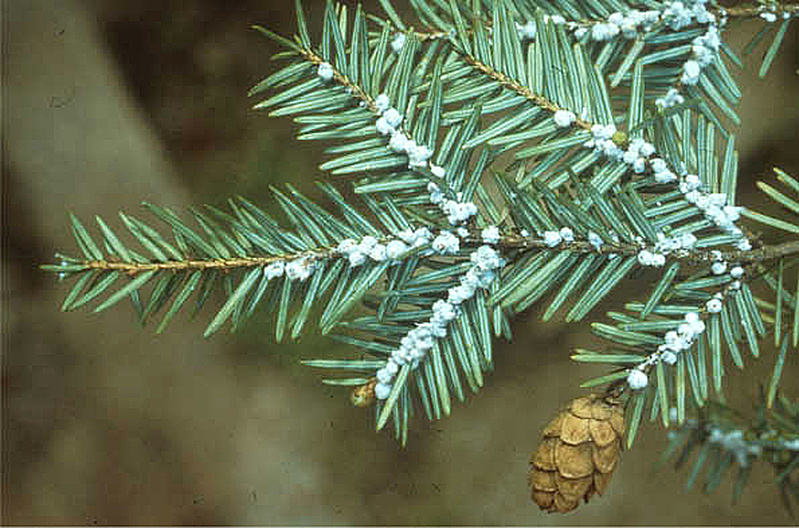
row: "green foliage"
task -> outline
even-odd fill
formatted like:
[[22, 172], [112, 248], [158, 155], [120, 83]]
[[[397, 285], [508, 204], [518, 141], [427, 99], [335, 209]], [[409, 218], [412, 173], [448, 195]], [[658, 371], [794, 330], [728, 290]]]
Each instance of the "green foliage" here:
[[[160, 333], [193, 294], [196, 298], [194, 313], [202, 308], [214, 289], [221, 286], [226, 293], [227, 300], [206, 328], [205, 335], [213, 334], [229, 321], [233, 330], [249, 318], [260, 303], [270, 299], [278, 303], [276, 336], [280, 341], [290, 323], [292, 338], [298, 337], [314, 306], [326, 302], [320, 325], [325, 332], [336, 325], [346, 311], [372, 287], [385, 270], [387, 264], [369, 265], [354, 271], [344, 267], [335, 248], [342, 239], [367, 235], [383, 236], [384, 224], [368, 222], [331, 187], [323, 185], [324, 189], [341, 207], [338, 217], [307, 199], [289, 187], [290, 197], [274, 190], [278, 202], [292, 223], [292, 229], [284, 229], [264, 211], [242, 198], [229, 201], [230, 213], [208, 206], [206, 212], [192, 211], [192, 217], [202, 230], [192, 229], [170, 210], [150, 204], [144, 204], [163, 224], [161, 233], [135, 217], [119, 214], [132, 239], [146, 251], [142, 254], [122, 242], [101, 218], [97, 217], [104, 253], [76, 216], [71, 216], [72, 228], [83, 258], [56, 255], [62, 262], [42, 268], [60, 274], [63, 279], [79, 277], [62, 306], [63, 311], [74, 310], [96, 299], [106, 297], [93, 310], [100, 312], [127, 298], [132, 299], [142, 325], [169, 306], [156, 331]], [[276, 277], [265, 271], [271, 264], [292, 263], [314, 276], [311, 281], [294, 280], [286, 273]], [[141, 302], [141, 291], [146, 285], [151, 287], [146, 302]], [[333, 285], [349, 294], [331, 296]], [[172, 233], [172, 242], [168, 241], [163, 231]], [[296, 308], [290, 321], [291, 307]]]
[[[671, 448], [685, 442], [681, 462], [696, 448], [700, 450], [688, 483], [709, 467], [706, 489], [710, 492], [737, 461], [734, 449], [708, 441], [712, 430], [728, 430], [720, 414], [729, 364], [741, 369], [762, 354], [768, 339], [778, 350], [762, 404], [783, 444], [755, 447], [790, 458], [779, 466], [781, 489], [796, 493], [790, 474], [798, 463], [788, 446], [797, 433], [796, 408], [778, 394], [787, 355], [799, 342], [799, 292], [792, 290], [799, 244], [751, 247], [749, 233], [737, 225], [738, 216], [793, 234], [799, 233], [796, 222], [736, 208], [738, 156], [730, 126], [740, 123], [734, 107], [741, 95], [731, 71], [742, 63], [724, 42], [724, 21], [752, 18], [782, 17], [759, 70], [766, 73], [798, 8], [794, 5], [708, 6], [713, 18], [676, 21], [665, 13], [675, 5], [653, 0], [641, 4], [661, 14], [626, 35], [601, 35], [613, 13], [631, 14], [634, 5], [618, 0], [531, 0], [410, 0], [419, 21], [403, 22], [389, 0], [381, 0], [386, 19], [328, 0], [319, 42], [312, 42], [302, 7], [297, 0], [298, 34], [290, 40], [262, 27], [255, 28], [287, 49], [277, 57], [289, 63], [250, 89], [256, 108], [295, 119], [300, 140], [324, 140], [329, 158], [319, 168], [348, 178], [361, 206], [352, 205], [330, 184], [319, 184], [337, 210], [335, 215], [292, 190], [272, 192], [291, 228], [285, 228], [245, 199], [230, 200], [228, 213], [213, 207], [191, 212], [197, 227], [191, 228], [169, 209], [146, 205], [163, 224], [161, 231], [121, 213], [122, 222], [141, 249], [128, 246], [99, 218], [100, 246], [75, 216], [70, 218], [81, 258], [57, 256], [62, 262], [43, 268], [77, 280], [62, 306], [68, 311], [97, 300], [96, 312], [131, 298], [143, 323], [165, 309], [159, 333], [194, 294], [196, 313], [220, 284], [226, 299], [205, 331], [208, 336], [228, 324], [236, 330], [261, 303], [276, 307], [276, 337], [298, 337], [316, 320], [321, 332], [360, 351], [351, 359], [314, 359], [303, 363], [332, 373], [326, 384], [377, 387], [376, 428], [391, 424], [403, 445], [414, 413], [436, 420], [450, 414], [453, 402], [481, 389], [494, 363], [493, 338], [510, 336], [510, 318], [542, 301], [545, 321], [560, 313], [566, 322], [582, 321], [632, 274], [653, 273], [653, 288], [644, 300], [631, 300], [590, 327], [606, 344], [598, 350], [578, 349], [575, 361], [604, 364], [606, 372], [583, 383], [626, 397], [629, 447], [646, 417], [678, 429]], [[799, 182], [777, 170], [783, 191], [761, 182], [761, 189], [792, 215], [799, 213]], [[387, 257], [368, 248], [403, 241], [401, 253]], [[746, 456], [735, 481], [741, 489], [748, 471]], [[444, 301], [455, 314], [441, 322]], [[455, 214], [473, 202], [477, 214]], [[488, 265], [483, 258], [495, 252], [503, 258]], [[401, 120], [388, 125], [389, 105]], [[457, 250], [442, 245], [456, 233]], [[373, 244], [353, 255], [352, 245]], [[417, 244], [410, 235], [431, 232]], [[769, 31], [756, 34], [752, 49]]]
[[[740, 499], [750, 475], [753, 460], [758, 458], [769, 464], [774, 471], [774, 479], [786, 508], [794, 517], [793, 504], [799, 501], [799, 485], [794, 474], [795, 469], [799, 466], [799, 405], [782, 396], [776, 399], [773, 406], [762, 393], [751, 417], [744, 416], [726, 405], [713, 401], [697, 413], [697, 418], [687, 421], [679, 429], [668, 432], [669, 444], [661, 459], [663, 464], [672, 458], [675, 469], [691, 468], [685, 483], [686, 490], [690, 490], [699, 480], [703, 480], [702, 490], [706, 493], [713, 493], [727, 475], [732, 475], [733, 483], [732, 502], [736, 503]], [[694, 452], [697, 456], [690, 462]]]

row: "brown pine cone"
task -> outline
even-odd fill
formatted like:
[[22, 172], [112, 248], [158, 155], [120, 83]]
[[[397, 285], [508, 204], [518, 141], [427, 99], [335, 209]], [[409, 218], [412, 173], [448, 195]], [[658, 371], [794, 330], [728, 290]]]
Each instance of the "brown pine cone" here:
[[357, 407], [369, 407], [375, 400], [375, 387], [377, 383], [377, 379], [372, 379], [366, 384], [355, 387], [350, 394], [350, 400], [353, 405]]
[[528, 483], [531, 487], [531, 496], [541, 509], [551, 512], [565, 513], [574, 510], [579, 504], [581, 498], [588, 502], [593, 493], [604, 494], [623, 448], [624, 420], [624, 411], [620, 403], [595, 395], [572, 400], [567, 410], [563, 411], [548, 424], [536, 452], [531, 455]]

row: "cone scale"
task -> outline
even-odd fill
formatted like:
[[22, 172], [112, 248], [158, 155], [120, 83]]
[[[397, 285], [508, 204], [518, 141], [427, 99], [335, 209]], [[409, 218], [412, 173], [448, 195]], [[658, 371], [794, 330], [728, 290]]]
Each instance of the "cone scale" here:
[[566, 513], [576, 509], [582, 499], [587, 503], [594, 493], [603, 495], [620, 457], [624, 430], [624, 410], [617, 401], [594, 395], [574, 399], [567, 409], [563, 411], [547, 425], [537, 449], [531, 456], [528, 477], [532, 499], [541, 509], [551, 513]]

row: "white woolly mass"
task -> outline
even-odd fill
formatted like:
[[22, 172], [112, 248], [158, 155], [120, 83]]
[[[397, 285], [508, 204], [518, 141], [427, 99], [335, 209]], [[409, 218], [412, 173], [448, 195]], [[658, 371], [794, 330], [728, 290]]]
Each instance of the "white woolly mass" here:
[[758, 445], [747, 442], [744, 438], [743, 432], [737, 429], [726, 431], [714, 426], [710, 430], [710, 434], [707, 442], [719, 445], [721, 448], [732, 453], [741, 467], [748, 467], [750, 456], [759, 456], [762, 452], [762, 447]]
[[608, 22], [615, 25], [620, 26], [624, 23], [625, 18], [623, 14], [619, 12], [614, 12], [607, 18]]
[[380, 262], [389, 259], [396, 260], [407, 251], [408, 247], [405, 243], [399, 240], [393, 239], [384, 244], [380, 243], [375, 237], [367, 235], [362, 238], [360, 242], [350, 239], [342, 240], [336, 248], [337, 252], [347, 257], [351, 267], [358, 267], [366, 263], [368, 259], [376, 262]]
[[[645, 169], [648, 157], [652, 155], [655, 151], [654, 146], [640, 138], [636, 138], [630, 141], [626, 151], [623, 152], [621, 159], [627, 164], [632, 166], [635, 173], [643, 173]], [[657, 175], [657, 169], [653, 168]]]
[[665, 265], [665, 255], [659, 253], [655, 253], [650, 251], [646, 249], [643, 249], [638, 252], [637, 258], [638, 262], [643, 266], [652, 267], [660, 267]]
[[684, 103], [684, 98], [679, 92], [676, 88], [670, 88], [664, 97], [658, 98], [656, 101], [656, 106], [665, 109], [677, 105]]
[[379, 113], [381, 114], [387, 110], [390, 106], [390, 101], [386, 93], [381, 93], [375, 100], [375, 105]]
[[537, 29], [535, 21], [528, 21], [523, 25], [517, 22], [516, 25], [517, 34], [520, 41], [529, 40], [534, 40], [535, 38]]
[[389, 395], [391, 390], [391, 386], [387, 384], [383, 383], [378, 383], [375, 387], [375, 394], [376, 398], [381, 399], [387, 399]]
[[740, 214], [743, 209], [742, 207], [723, 205], [723, 212], [730, 221], [734, 222], [740, 219]]
[[456, 254], [459, 250], [459, 238], [448, 231], [441, 231], [439, 235], [432, 241], [432, 248], [437, 252], [441, 254]]
[[[428, 166], [428, 160], [432, 157], [433, 151], [425, 145], [419, 145], [402, 131], [399, 128], [404, 118], [397, 109], [390, 107], [390, 102], [386, 94], [380, 94], [375, 100], [375, 105], [381, 116], [376, 120], [375, 127], [379, 134], [390, 137], [388, 146], [391, 151], [408, 154], [410, 168]], [[443, 168], [430, 165], [430, 171], [442, 178], [445, 173]]]
[[495, 226], [490, 226], [483, 229], [481, 233], [482, 240], [487, 244], [491, 244], [493, 245], [499, 243], [500, 239], [500, 234], [499, 229]]
[[715, 193], [709, 194], [694, 190], [684, 194], [686, 200], [702, 210], [705, 216], [721, 229], [732, 235], [743, 237], [742, 231], [734, 224], [740, 217], [740, 213], [743, 208], [734, 206], [726, 205], [727, 196], [723, 193]]
[[[391, 134], [391, 138], [389, 142], [389, 147], [392, 151], [397, 152], [406, 152], [410, 146], [411, 140], [403, 133], [399, 131], [393, 130], [395, 131]], [[388, 122], [386, 120], [386, 125]]]
[[558, 127], [564, 128], [569, 126], [577, 119], [574, 113], [570, 111], [561, 109], [556, 111], [553, 116], [554, 121]]
[[721, 43], [717, 26], [710, 25], [706, 33], [693, 39], [692, 44], [692, 58], [684, 63], [683, 68], [683, 74], [681, 78], [681, 83], [688, 85], [696, 85], [698, 81], [702, 69], [712, 63], [716, 57]]
[[351, 239], [343, 239], [337, 247], [337, 251], [343, 254], [348, 254], [352, 252], [358, 245], [355, 240]]
[[362, 237], [359, 247], [360, 251], [368, 252], [370, 249], [378, 244], [378, 241], [376, 237], [369, 235]]
[[[377, 371], [376, 376], [378, 380], [375, 390], [376, 397], [383, 400], [389, 397], [394, 379], [401, 366], [408, 365], [413, 369], [418, 367], [419, 363], [435, 345], [437, 339], [441, 339], [447, 336], [447, 325], [460, 315], [460, 304], [473, 297], [477, 289], [487, 289], [495, 278], [497, 269], [504, 266], [505, 262], [494, 249], [487, 245], [482, 245], [470, 255], [470, 259], [473, 265], [460, 279], [460, 284], [449, 289], [447, 299], [439, 299], [432, 306], [432, 315], [428, 321], [419, 324], [401, 339], [399, 347], [393, 351], [385, 366]], [[458, 239], [444, 230], [433, 242], [433, 248], [440, 247], [440, 252], [445, 253], [449, 250], [446, 242], [437, 245], [442, 236], [449, 241], [453, 241], [457, 245]]]
[[715, 275], [721, 275], [725, 273], [727, 269], [727, 263], [723, 261], [718, 261], [711, 264], [711, 272]]
[[655, 149], [653, 145], [647, 142], [642, 139], [634, 139], [631, 144], [637, 148], [639, 153], [641, 157], [647, 158], [655, 153]]
[[609, 15], [606, 21], [590, 24], [583, 24], [571, 22], [567, 25], [574, 32], [574, 36], [580, 41], [587, 33], [591, 39], [597, 41], [604, 41], [614, 38], [620, 34], [626, 39], [632, 39], [637, 37], [639, 31], [647, 31], [660, 20], [661, 12], [656, 10], [648, 11], [641, 11], [634, 9], [625, 13], [615, 12]]
[[503, 266], [503, 260], [495, 249], [487, 245], [480, 246], [480, 247], [470, 255], [470, 260], [478, 270], [484, 271], [488, 271], [496, 269]]
[[709, 313], [718, 313], [722, 311], [722, 303], [721, 299], [717, 298], [713, 298], [706, 302], [706, 308]]
[[690, 312], [684, 315], [684, 317], [687, 323], [692, 324], [693, 324], [700, 321], [700, 318], [698, 313], [694, 312]]
[[762, 11], [759, 16], [767, 22], [772, 23], [776, 22], [777, 18], [777, 17], [776, 13], [768, 11]]
[[406, 151], [409, 157], [409, 167], [423, 167], [427, 165], [427, 160], [431, 158], [433, 151], [426, 146], [422, 145], [418, 145], [412, 141], [408, 144]]
[[406, 229], [398, 233], [398, 236], [406, 243], [413, 247], [418, 247], [429, 243], [432, 238], [432, 234], [427, 227], [422, 227], [415, 230]]
[[698, 45], [693, 45], [692, 50], [695, 60], [700, 67], [704, 67], [710, 64], [713, 60], [715, 56], [712, 50], [707, 47]]
[[431, 203], [438, 205], [442, 203], [443, 199], [443, 194], [439, 187], [435, 183], [431, 182], [427, 184], [427, 189]]
[[[698, 176], [685, 173], [685, 167], [677, 168], [679, 178], [661, 158], [653, 158], [654, 146], [639, 138], [634, 138], [624, 150], [614, 142], [615, 125], [594, 125], [591, 131], [594, 137], [584, 145], [612, 159], [622, 160], [638, 174], [651, 167], [654, 181], [663, 184], [679, 181], [679, 188], [687, 200], [698, 207], [716, 225], [727, 232], [741, 237], [735, 246], [742, 251], [751, 250], [751, 244], [734, 224], [740, 217], [740, 208], [726, 204], [726, 195], [710, 194], [700, 191], [702, 184]], [[471, 255], [473, 266], [449, 292], [447, 301], [439, 300], [429, 323], [423, 323], [403, 338], [402, 345], [385, 366], [376, 389], [377, 398], [385, 399], [390, 393], [391, 383], [399, 365], [410, 361], [414, 368], [426, 351], [433, 346], [434, 338], [446, 336], [446, 324], [458, 315], [460, 304], [473, 296], [476, 289], [488, 286], [503, 263], [491, 246], [483, 246]], [[713, 24], [715, 17], [706, 10], [703, 0], [688, 0], [684, 2], [667, 2], [664, 11], [612, 13], [605, 23], [591, 25], [590, 37], [596, 40], [607, 40], [621, 33], [627, 38], [634, 38], [639, 30], [650, 27], [661, 20], [674, 30], [679, 30], [692, 23]], [[447, 172], [442, 168], [427, 163], [433, 152], [427, 147], [418, 145], [398, 130], [403, 118], [396, 109], [391, 108], [387, 95], [382, 94], [374, 101], [380, 116], [376, 125], [379, 133], [391, 136], [390, 149], [408, 153], [411, 166], [427, 166], [437, 176], [443, 178]], [[693, 39], [691, 58], [683, 64], [681, 83], [697, 84], [702, 69], [714, 60], [720, 45], [717, 26], [711, 25], [706, 33]], [[351, 265], [353, 260], [396, 258], [413, 246], [429, 243], [432, 236], [428, 231], [424, 237], [408, 230], [398, 235], [405, 241], [392, 240], [384, 246], [376, 243], [366, 248], [356, 243], [349, 254]], [[677, 331], [668, 332], [656, 358], [667, 364], [674, 364], [680, 351], [690, 346], [695, 336], [704, 331], [704, 324], [695, 313], [689, 313]], [[646, 265], [663, 265], [669, 252], [694, 248], [697, 242], [696, 236], [690, 233], [668, 238], [660, 232], [655, 250], [643, 249], [638, 254], [639, 262]], [[477, 212], [474, 203], [446, 199], [435, 184], [428, 186], [431, 201], [447, 212], [451, 224], [456, 225], [467, 220]], [[433, 241], [433, 250], [446, 255], [459, 251], [459, 238], [443, 230]], [[574, 240], [570, 228], [563, 228], [559, 232], [549, 231], [543, 234], [544, 241], [551, 247]], [[655, 103], [662, 108], [684, 103], [684, 99], [675, 87]], [[644, 370], [633, 369], [626, 380], [632, 389], [646, 387], [648, 380]], [[559, 109], [552, 117], [558, 127], [569, 127], [577, 117], [571, 112]], [[535, 22], [516, 26], [521, 38], [535, 38]], [[722, 310], [722, 299], [720, 295], [706, 302], [705, 308], [711, 314]], [[292, 266], [291, 276], [300, 277], [300, 270], [308, 270], [298, 259], [287, 264], [285, 272], [289, 276], [288, 266]], [[318, 75], [325, 80], [333, 77], [332, 67], [326, 63], [319, 66]], [[598, 251], [604, 243], [598, 234], [590, 232], [587, 239]], [[714, 274], [721, 275], [727, 271], [727, 263], [713, 262], [711, 269]], [[499, 231], [486, 235], [487, 228], [482, 232], [484, 243], [498, 243]], [[264, 268], [265, 275], [280, 276], [285, 270], [274, 267], [276, 263]], [[729, 272], [734, 279], [742, 277], [743, 269], [738, 265]], [[586, 29], [570, 22], [569, 29], [577, 33]], [[397, 52], [405, 42], [393, 47], [403, 34], [398, 34], [391, 45]], [[414, 345], [418, 355], [410, 353], [407, 345]]]
[[672, 30], [678, 31], [687, 26], [692, 22], [692, 13], [688, 10], [684, 8], [682, 2], [671, 2], [663, 12], [662, 17]]
[[591, 38], [596, 41], [602, 41], [611, 39], [621, 32], [620, 26], [612, 23], [598, 23], [593, 25], [591, 32]]
[[297, 280], [304, 281], [312, 275], [317, 268], [317, 263], [312, 259], [308, 257], [302, 257], [288, 262], [285, 266], [285, 275], [290, 280]]
[[650, 164], [652, 169], [654, 173], [662, 172], [668, 170], [666, 162], [660, 158], [654, 158], [650, 160]]
[[689, 60], [684, 63], [683, 68], [683, 74], [681, 78], [681, 83], [688, 85], [696, 85], [698, 82], [699, 76], [701, 72], [701, 67], [699, 63], [695, 60]]
[[[740, 219], [741, 207], [727, 205], [727, 196], [722, 193], [706, 193], [701, 190], [702, 182], [698, 175], [686, 174], [681, 180], [669, 167], [664, 159], [652, 156], [656, 153], [654, 146], [640, 138], [636, 138], [630, 141], [625, 151], [612, 140], [616, 131], [615, 126], [595, 124], [591, 127], [592, 138], [583, 145], [593, 149], [600, 154], [626, 163], [637, 173], [644, 172], [647, 165], [652, 171], [654, 181], [659, 184], [666, 184], [679, 181], [679, 189], [686, 201], [700, 209], [706, 218], [727, 234], [741, 238], [735, 245], [740, 250], [745, 251], [751, 249], [751, 245], [735, 222]], [[695, 235], [688, 233], [683, 235], [686, 239], [665, 239], [665, 235], [658, 233], [659, 242], [654, 251], [643, 249], [638, 256], [639, 263], [646, 266], [660, 266], [665, 264], [665, 254], [678, 249], [692, 249], [697, 241]], [[702, 37], [704, 42], [711, 46], [716, 45], [716, 37], [715, 29]], [[545, 235], [545, 242], [553, 246], [561, 242], [553, 235]], [[721, 269], [721, 265], [716, 265], [715, 270]], [[726, 266], [723, 271], [715, 274], [720, 274], [726, 272]]]
[[[401, 366], [407, 364], [414, 368], [429, 349], [433, 347], [436, 340], [447, 336], [446, 325], [460, 314], [459, 305], [472, 297], [477, 289], [489, 287], [496, 275], [495, 271], [506, 263], [492, 247], [483, 244], [469, 256], [473, 266], [461, 277], [460, 284], [449, 289], [447, 300], [438, 300], [433, 306], [433, 315], [428, 322], [419, 324], [402, 339], [400, 348], [394, 351], [385, 366], [377, 371], [377, 384], [374, 392], [379, 399], [386, 399], [390, 393], [393, 381]], [[407, 229], [397, 234], [398, 239], [393, 239], [384, 244], [372, 235], [365, 236], [359, 241], [348, 239], [340, 241], [336, 249], [341, 255], [346, 255], [352, 267], [360, 266], [368, 259], [376, 261], [401, 258], [410, 246], [426, 245], [433, 238], [428, 228], [419, 228], [415, 230]], [[308, 256], [290, 262], [284, 267], [288, 278], [304, 280], [317, 268], [315, 264]], [[447, 231], [441, 231], [432, 242], [432, 250], [442, 254], [453, 254], [459, 252], [459, 238]], [[283, 274], [282, 261], [263, 268], [265, 274]]]
[[373, 261], [379, 262], [385, 260], [387, 256], [386, 246], [382, 244], [377, 244], [369, 249], [368, 255]]
[[388, 124], [388, 122], [384, 117], [380, 117], [376, 122], [376, 128], [379, 133], [384, 136], [393, 134], [396, 130]]
[[799, 451], [799, 438], [788, 440], [780, 440], [780, 444], [782, 448], [793, 451]]
[[678, 31], [691, 24], [695, 21], [700, 24], [711, 24], [715, 22], [715, 16], [706, 9], [706, 0], [669, 1], [662, 13], [662, 19], [673, 30]]
[[550, 247], [554, 247], [561, 243], [562, 239], [561, 234], [557, 231], [547, 231], [543, 233], [543, 239], [545, 244]]
[[[651, 354], [632, 371], [642, 371], [647, 367], [660, 362], [664, 363], [668, 365], [673, 365], [677, 363], [679, 354], [689, 349], [695, 341], [706, 329], [705, 321], [702, 321], [698, 312], [687, 312], [684, 316], [684, 322], [680, 323], [676, 330], [671, 330], [665, 333], [663, 337], [663, 343], [659, 345], [656, 352]], [[630, 377], [628, 374], [628, 383], [630, 383]], [[633, 380], [634, 383], [642, 380]]]
[[[663, 10], [640, 11], [633, 9], [624, 13], [616, 12], [610, 14], [606, 20], [589, 24], [573, 22], [568, 22], [568, 28], [574, 32], [575, 39], [582, 40], [587, 34], [593, 41], [605, 41], [613, 39], [620, 35], [627, 40], [639, 37], [639, 32], [647, 32], [660, 22], [665, 23], [671, 30], [678, 31], [694, 23], [708, 26], [707, 33], [694, 39], [692, 43], [692, 58], [686, 63], [681, 80], [683, 84], [697, 84], [701, 69], [713, 61], [719, 48], [718, 28], [715, 15], [708, 11], [705, 0], [666, 1]], [[658, 107], [664, 108], [683, 103], [684, 99], [676, 88], [671, 88], [665, 96], [657, 99], [656, 103]], [[774, 13], [764, 13], [760, 16], [776, 20]], [[521, 35], [521, 26], [517, 25], [517, 31]], [[638, 161], [637, 168], [642, 164]]]
[[[705, 323], [699, 318], [699, 314], [695, 312], [690, 312], [685, 314], [683, 323], [678, 326], [677, 330], [668, 331], [664, 336], [664, 343], [658, 346], [658, 352], [662, 354], [660, 359], [672, 365], [671, 356], [663, 357], [666, 352], [677, 354], [690, 348], [697, 337], [705, 331], [706, 327]], [[674, 359], [676, 362], [676, 355]]]
[[463, 284], [453, 287], [448, 290], [447, 302], [458, 305], [471, 298], [474, 294], [474, 286], [469, 284]]
[[613, 160], [617, 160], [622, 159], [624, 152], [615, 143], [612, 139], [616, 131], [616, 126], [611, 124], [607, 125], [596, 124], [592, 126], [591, 131], [593, 138], [588, 141], [583, 145], [594, 150], [598, 153], [607, 157]]
[[403, 33], [399, 33], [394, 36], [391, 43], [392, 50], [396, 53], [400, 53], [406, 41], [406, 35]]
[[697, 241], [696, 236], [690, 233], [685, 233], [681, 235], [672, 237], [668, 237], [662, 233], [657, 233], [658, 241], [655, 245], [655, 251], [662, 254], [667, 255], [675, 251], [692, 249], [695, 245]]
[[559, 230], [559, 234], [563, 242], [570, 243], [574, 241], [574, 234], [571, 228], [567, 227], [564, 227]]
[[677, 356], [674, 352], [668, 351], [664, 351], [660, 357], [661, 361], [668, 365], [673, 365], [677, 363]]
[[642, 371], [638, 369], [632, 369], [628, 374], [626, 379], [627, 383], [631, 389], [635, 390], [639, 390], [645, 388], [648, 384], [648, 378], [646, 374]]
[[264, 267], [263, 272], [269, 281], [270, 280], [282, 276], [284, 272], [285, 265], [283, 261], [278, 261], [270, 264]]
[[433, 316], [430, 321], [435, 325], [444, 325], [455, 319], [458, 315], [458, 311], [457, 306], [450, 303], [442, 299], [440, 299], [433, 304]]
[[679, 185], [680, 190], [682, 194], [687, 194], [693, 191], [700, 189], [702, 185], [701, 180], [698, 175], [690, 174], [686, 174], [683, 178]]
[[439, 178], [444, 178], [445, 174], [446, 176], [446, 171], [443, 167], [435, 165], [431, 163], [429, 168], [430, 168], [431, 173], [435, 176]]
[[588, 242], [595, 248], [599, 251], [604, 243], [600, 235], [592, 231], [588, 235]]
[[348, 260], [350, 264], [350, 267], [357, 267], [363, 265], [366, 261], [367, 255], [360, 251], [356, 251], [348, 255]]
[[392, 240], [386, 244], [386, 256], [391, 259], [398, 259], [408, 250], [408, 246], [404, 242], [400, 240]]
[[465, 222], [472, 216], [477, 215], [477, 208], [475, 204], [471, 202], [463, 202], [447, 199], [443, 199], [440, 207], [448, 216], [448, 220], [451, 225], [456, 225]]
[[678, 177], [669, 169], [665, 161], [661, 158], [653, 158], [648, 160], [648, 161], [653, 173], [655, 181], [662, 184], [669, 183], [677, 181]]
[[317, 71], [317, 75], [324, 81], [329, 81], [333, 78], [334, 72], [333, 68], [328, 62], [322, 62], [318, 67]]
[[385, 111], [382, 116], [386, 121], [390, 127], [395, 128], [401, 124], [403, 117], [396, 109], [392, 107]]
[[673, 182], [678, 179], [676, 175], [670, 170], [666, 169], [666, 170], [660, 172], [654, 173], [654, 178], [657, 183], [664, 184]]
[[[734, 246], [741, 251], [749, 251], [752, 246], [736, 223], [740, 219], [742, 208], [728, 204], [726, 194], [704, 192], [702, 179], [696, 174], [687, 174], [686, 165], [670, 168], [665, 160], [655, 156], [654, 146], [639, 138], [634, 138], [624, 148], [614, 141], [616, 129], [613, 124], [594, 124], [591, 129], [592, 137], [583, 145], [612, 160], [622, 160], [634, 173], [641, 174], [651, 170], [652, 180], [658, 184], [676, 184], [686, 201], [697, 207], [707, 219], [724, 232], [738, 239]], [[569, 27], [578, 39], [586, 35], [593, 40], [601, 41], [616, 38], [620, 32], [624, 38], [635, 38], [639, 30], [647, 30], [660, 22], [676, 32], [693, 24], [706, 25], [706, 30], [691, 41], [691, 55], [682, 65], [680, 82], [684, 85], [697, 85], [703, 69], [715, 61], [720, 49], [721, 41], [715, 15], [707, 10], [706, 0], [665, 1], [662, 11], [614, 13], [605, 21], [591, 25], [570, 23]], [[627, 382], [633, 388], [646, 388], [647, 380], [644, 368], [659, 361], [672, 366], [677, 362], [679, 354], [690, 347], [698, 335], [705, 331], [705, 324], [696, 312], [685, 314], [685, 321], [664, 335], [664, 343], [639, 366], [629, 372]], [[658, 240], [654, 248], [642, 247], [637, 256], [640, 264], [648, 266], [662, 266], [670, 253], [677, 252], [682, 254], [695, 248], [699, 241], [692, 232], [668, 237], [665, 233], [658, 233]], [[681, 104], [686, 100], [674, 86], [655, 102], [662, 109]], [[723, 295], [719, 293], [705, 303], [704, 308], [709, 314], [718, 313], [723, 309]], [[730, 265], [722, 260], [720, 252], [709, 270], [715, 275], [727, 274]], [[728, 273], [734, 280], [728, 287], [733, 290], [739, 288], [744, 269], [735, 265]], [[553, 231], [543, 234], [545, 242], [553, 247], [561, 242], [561, 236]], [[603, 240], [594, 232], [588, 234], [588, 241], [599, 250]], [[566, 118], [555, 119], [558, 126], [567, 126]]]

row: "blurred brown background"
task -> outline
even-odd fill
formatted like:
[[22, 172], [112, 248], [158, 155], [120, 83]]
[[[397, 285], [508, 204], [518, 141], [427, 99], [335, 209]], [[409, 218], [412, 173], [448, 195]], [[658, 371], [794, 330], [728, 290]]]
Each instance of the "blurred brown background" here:
[[[268, 208], [268, 185], [289, 181], [315, 196], [311, 180], [328, 177], [319, 172], [321, 145], [295, 142], [292, 122], [252, 112], [245, 91], [276, 67], [267, 59], [278, 49], [248, 27], [257, 22], [287, 35], [295, 31], [293, 2], [282, 0], [139, 0], [6, 0], [4, 7], [3, 188], [3, 524], [792, 524], [776, 496], [769, 471], [756, 470], [740, 505], [731, 508], [729, 481], [712, 497], [682, 490], [686, 475], [652, 468], [664, 443], [660, 425], [645, 427], [634, 450], [624, 456], [608, 495], [564, 517], [544, 516], [529, 500], [525, 481], [528, 457], [545, 423], [566, 401], [580, 394], [579, 381], [602, 371], [570, 362], [570, 349], [591, 342], [583, 327], [536, 322], [537, 311], [516, 322], [514, 343], [498, 345], [496, 368], [479, 395], [454, 408], [453, 416], [435, 424], [417, 421], [405, 451], [386, 434], [374, 434], [371, 413], [350, 407], [347, 391], [321, 386], [318, 373], [298, 366], [297, 359], [323, 356], [330, 343], [311, 333], [299, 343], [275, 345], [267, 307], [240, 333], [201, 338], [210, 310], [191, 321], [183, 313], [161, 337], [137, 327], [130, 307], [124, 304], [98, 316], [87, 310], [65, 314], [58, 309], [68, 288], [36, 269], [58, 250], [74, 251], [66, 214], [72, 210], [89, 226], [97, 213], [119, 229], [118, 210], [136, 214], [143, 199], [181, 209], [197, 203], [223, 204], [225, 198], [239, 193]], [[776, 165], [798, 175], [799, 68], [795, 23], [767, 80], [756, 79], [751, 66], [742, 74], [743, 102], [740, 135], [742, 203], [756, 203], [752, 183]], [[305, 0], [312, 27], [321, 26], [321, 2]], [[795, 398], [796, 358], [792, 353], [785, 390]], [[773, 360], [767, 355], [746, 372], [767, 376]], [[607, 307], [643, 290], [644, 280], [616, 296]], [[376, 14], [377, 0], [363, 4]], [[744, 397], [757, 388], [742, 384]]]

